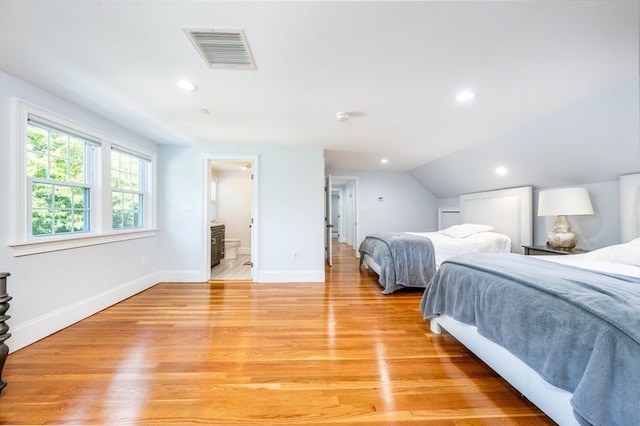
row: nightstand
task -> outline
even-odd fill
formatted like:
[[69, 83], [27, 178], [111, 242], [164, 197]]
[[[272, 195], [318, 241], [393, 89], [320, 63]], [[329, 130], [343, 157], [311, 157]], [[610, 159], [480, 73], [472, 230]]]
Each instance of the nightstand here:
[[545, 245], [533, 245], [529, 246], [524, 244], [524, 255], [565, 255], [586, 253], [590, 250], [578, 249], [574, 249], [570, 251], [561, 250], [557, 250]]

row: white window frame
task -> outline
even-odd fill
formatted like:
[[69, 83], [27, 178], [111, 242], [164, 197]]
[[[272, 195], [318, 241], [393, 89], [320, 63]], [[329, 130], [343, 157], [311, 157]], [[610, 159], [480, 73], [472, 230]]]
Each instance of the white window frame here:
[[[84, 188], [89, 190], [89, 215], [88, 222], [90, 230], [95, 217], [94, 208], [97, 188], [95, 181], [100, 160], [101, 143], [89, 135], [80, 134], [75, 129], [62, 126], [60, 122], [52, 122], [30, 113], [28, 117], [33, 117], [33, 123], [30, 118], [26, 126], [27, 127], [26, 136], [30, 124], [48, 131], [57, 130], [70, 136], [74, 136], [85, 141], [93, 147], [92, 154], [85, 158], [85, 173], [88, 172], [85, 176], [86, 181], [81, 183], [57, 180], [48, 177], [40, 178], [25, 175], [27, 180], [27, 184], [25, 188], [29, 196], [25, 194], [27, 202], [27, 212], [32, 212], [33, 207], [32, 204], [33, 199], [31, 190], [34, 183], [49, 185], [54, 185], [60, 187], [69, 187]], [[47, 238], [47, 235], [33, 235], [33, 218], [31, 214], [26, 214], [28, 239], [43, 238]], [[66, 233], [55, 233], [55, 231], [48, 237], [57, 237], [61, 235], [82, 234], [86, 234], [88, 231], [73, 231]], [[25, 165], [28, 155], [29, 155], [26, 148], [28, 144], [25, 138]], [[51, 161], [51, 156], [48, 156], [48, 160]]]
[[[151, 181], [150, 177], [153, 177], [153, 164], [151, 158], [147, 155], [141, 153], [113, 143], [110, 148], [110, 152], [115, 151], [128, 155], [141, 160], [145, 160], [145, 165], [144, 170], [140, 169], [141, 187], [139, 190], [135, 190], [124, 188], [114, 188], [111, 184], [112, 174], [112, 168], [110, 163], [109, 172], [109, 190], [112, 198], [114, 190], [117, 192], [141, 195], [142, 199], [141, 208], [142, 208], [141, 215], [142, 226], [129, 228], [113, 228], [113, 221], [111, 221], [111, 229], [115, 232], [125, 232], [131, 230], [137, 230], [144, 229], [146, 225], [153, 217], [148, 214], [150, 209], [146, 206], [151, 196]], [[110, 210], [113, 214], [112, 202], [110, 204]]]
[[[21, 100], [15, 99], [14, 107], [15, 115], [14, 128], [12, 134], [13, 156], [15, 160], [15, 169], [13, 174], [15, 178], [15, 208], [10, 211], [12, 227], [9, 246], [13, 248], [13, 256], [21, 256], [149, 237], [156, 235], [155, 169], [156, 161], [156, 154], [115, 138], [102, 132]], [[30, 198], [29, 180], [27, 176], [26, 165], [27, 127], [29, 114], [89, 136], [91, 140], [100, 144], [97, 155], [96, 178], [92, 188], [91, 205], [90, 231], [81, 233], [59, 234], [51, 236], [32, 236], [29, 228]], [[146, 195], [142, 228], [122, 229], [113, 230], [111, 219], [110, 151], [112, 146], [149, 159], [149, 179]]]

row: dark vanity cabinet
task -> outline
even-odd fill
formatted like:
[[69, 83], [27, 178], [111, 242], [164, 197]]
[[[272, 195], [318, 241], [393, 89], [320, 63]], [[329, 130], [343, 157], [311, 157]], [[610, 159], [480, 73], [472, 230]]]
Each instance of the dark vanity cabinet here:
[[211, 268], [219, 264], [220, 260], [224, 258], [224, 249], [225, 227], [224, 225], [215, 225], [211, 227]]

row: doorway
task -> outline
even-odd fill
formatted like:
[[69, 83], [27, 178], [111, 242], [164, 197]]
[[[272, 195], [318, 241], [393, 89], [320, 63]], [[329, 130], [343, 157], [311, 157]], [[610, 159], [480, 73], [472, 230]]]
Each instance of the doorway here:
[[257, 160], [253, 157], [234, 157], [213, 157], [208, 159], [207, 188], [207, 227], [209, 260], [210, 280], [232, 280], [253, 281], [257, 258], [256, 229], [256, 178]]
[[332, 231], [331, 235], [332, 239], [339, 239], [341, 232], [342, 207], [341, 204], [342, 198], [341, 193], [342, 192], [332, 188], [331, 193], [332, 202], [331, 203], [331, 214], [332, 218], [331, 223], [335, 226], [330, 230]]
[[[355, 247], [358, 241], [357, 230], [357, 210], [358, 176], [333, 176], [329, 175], [327, 178], [329, 196], [327, 202], [328, 214], [332, 219], [329, 221], [331, 233], [327, 237], [327, 244], [334, 242], [345, 244], [354, 251], [354, 257], [360, 257]], [[326, 249], [327, 257], [327, 264], [332, 265], [332, 254], [331, 245]]]

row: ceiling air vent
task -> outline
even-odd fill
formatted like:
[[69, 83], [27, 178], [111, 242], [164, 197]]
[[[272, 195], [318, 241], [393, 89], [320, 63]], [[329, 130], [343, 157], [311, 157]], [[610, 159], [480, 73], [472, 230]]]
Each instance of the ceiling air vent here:
[[242, 30], [203, 30], [185, 29], [185, 31], [194, 45], [209, 67], [213, 68], [254, 70], [256, 67], [247, 44]]

